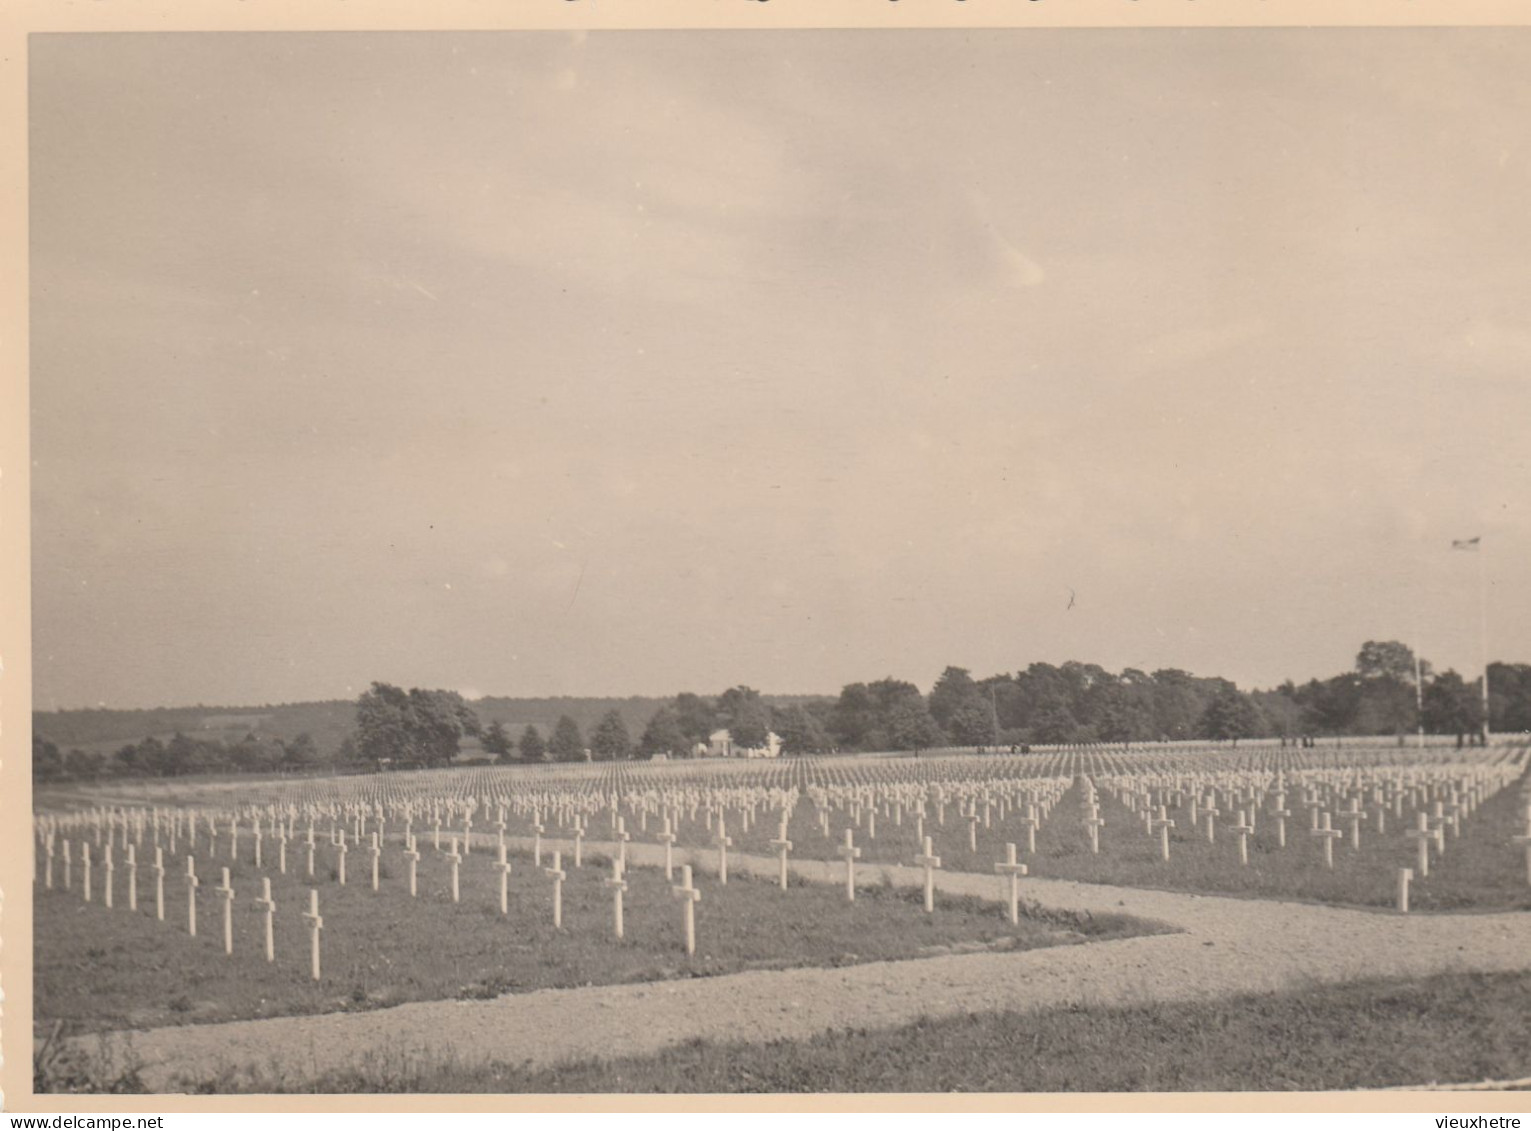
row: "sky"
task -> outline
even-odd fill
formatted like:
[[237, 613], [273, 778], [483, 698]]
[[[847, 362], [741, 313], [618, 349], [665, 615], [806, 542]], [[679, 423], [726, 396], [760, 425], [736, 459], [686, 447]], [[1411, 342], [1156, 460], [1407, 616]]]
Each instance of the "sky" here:
[[[1531, 483], [1524, 429], [1531, 415], [1531, 30], [1127, 30], [45, 35], [30, 39], [31, 397], [35, 706], [247, 704], [353, 696], [374, 680], [497, 695], [821, 692], [890, 675], [927, 687], [948, 663], [985, 675], [1043, 661], [1189, 670], [1261, 687], [1343, 671], [1366, 639], [1405, 639], [1441, 667], [1480, 668], [1480, 568], [1493, 657], [1531, 662]], [[1482, 553], [1452, 552], [1451, 540], [1476, 536]]]

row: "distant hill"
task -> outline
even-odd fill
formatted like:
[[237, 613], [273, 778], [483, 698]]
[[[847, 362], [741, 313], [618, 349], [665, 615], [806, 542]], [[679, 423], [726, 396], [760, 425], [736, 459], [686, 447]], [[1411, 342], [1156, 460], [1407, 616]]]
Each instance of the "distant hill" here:
[[[333, 753], [354, 728], [355, 700], [333, 700], [301, 703], [253, 706], [202, 706], [127, 710], [113, 709], [75, 709], [33, 712], [34, 732], [66, 750], [79, 748], [89, 753], [111, 754], [122, 746], [152, 736], [166, 742], [178, 731], [193, 737], [235, 743], [250, 733], [287, 741], [307, 731], [324, 754]], [[485, 727], [497, 720], [517, 739], [527, 725], [536, 725], [546, 738], [562, 714], [572, 717], [587, 736], [604, 714], [614, 708], [620, 712], [635, 742], [656, 709], [670, 699], [649, 697], [605, 698], [575, 697], [526, 698], [486, 697], [471, 704]], [[786, 706], [822, 698], [808, 695], [764, 695], [767, 704]]]

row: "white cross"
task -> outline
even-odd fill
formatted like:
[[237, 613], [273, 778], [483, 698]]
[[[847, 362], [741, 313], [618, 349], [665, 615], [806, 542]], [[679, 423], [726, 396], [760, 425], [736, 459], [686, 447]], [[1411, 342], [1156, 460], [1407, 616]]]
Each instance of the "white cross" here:
[[847, 827], [844, 834], [844, 844], [836, 851], [846, 862], [846, 896], [848, 901], [855, 901], [855, 860], [861, 856], [861, 849], [853, 845], [853, 831]]
[[732, 839], [726, 835], [725, 818], [724, 814], [721, 809], [718, 814], [717, 831], [712, 841], [719, 849], [719, 884], [727, 885], [727, 850], [733, 843]]
[[619, 859], [612, 859], [612, 876], [603, 880], [602, 884], [613, 892], [614, 929], [616, 938], [620, 939], [624, 938], [624, 923], [623, 918], [624, 894], [628, 889], [628, 883], [623, 877], [623, 865]]
[[319, 912], [319, 901], [317, 887], [310, 890], [310, 904], [308, 912], [303, 913], [302, 918], [309, 924], [311, 940], [311, 980], [319, 981], [321, 972], [320, 953], [320, 933], [324, 924]]
[[543, 869], [545, 875], [551, 878], [554, 884], [553, 895], [553, 921], [555, 929], [561, 929], [562, 913], [562, 885], [567, 876], [561, 865], [561, 852], [554, 851], [552, 867]]
[[1006, 877], [1008, 917], [1012, 925], [1018, 924], [1019, 912], [1019, 877], [1029, 874], [1027, 864], [1017, 862], [1017, 852], [1015, 843], [1006, 843], [1006, 861], [994, 864], [995, 872]]
[[915, 858], [915, 863], [924, 867], [924, 908], [927, 913], [933, 913], [934, 907], [934, 873], [941, 865], [941, 858], [934, 854], [932, 838], [927, 836], [924, 840], [924, 853]]
[[[664, 867], [666, 881], [673, 880], [673, 846], [677, 838], [672, 828], [671, 818], [667, 815], [664, 819], [663, 831], [657, 835], [656, 839], [664, 845], [665, 855]], [[576, 828], [576, 846], [578, 846], [578, 828]]]
[[691, 957], [695, 952], [695, 904], [701, 900], [701, 892], [694, 887], [692, 880], [692, 870], [690, 865], [684, 865], [682, 869], [682, 883], [671, 888], [673, 897], [682, 900], [683, 920], [686, 954]]
[[499, 891], [501, 916], [508, 915], [508, 880], [512, 870], [512, 866], [507, 859], [505, 846], [502, 840], [498, 849], [498, 859], [496, 867], [500, 875]]
[[184, 881], [188, 891], [188, 923], [189, 935], [195, 936], [197, 932], [196, 897], [196, 892], [200, 882], [195, 874], [195, 864], [194, 857], [188, 855], [186, 876]]
[[254, 906], [264, 913], [264, 942], [265, 956], [268, 963], [274, 961], [274, 914], [276, 906], [271, 896], [270, 881], [269, 877], [262, 877], [262, 892], [260, 897], [254, 901]]
[[222, 870], [222, 882], [214, 891], [223, 899], [223, 932], [225, 953], [231, 955], [233, 951], [232, 932], [232, 905], [235, 893], [231, 885], [229, 868], [225, 867]]
[[788, 856], [793, 847], [793, 842], [787, 837], [788, 825], [787, 817], [783, 815], [779, 829], [778, 837], [770, 841], [769, 846], [777, 850], [779, 859], [779, 885], [782, 890], [786, 890], [788, 886]]

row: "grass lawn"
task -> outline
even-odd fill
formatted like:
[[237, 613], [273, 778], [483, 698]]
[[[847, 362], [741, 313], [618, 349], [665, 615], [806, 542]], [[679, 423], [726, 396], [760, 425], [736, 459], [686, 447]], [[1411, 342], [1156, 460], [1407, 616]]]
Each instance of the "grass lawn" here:
[[[525, 856], [512, 856], [508, 918], [500, 915], [495, 855], [478, 850], [461, 865], [461, 903], [450, 902], [450, 863], [422, 841], [418, 899], [408, 896], [406, 868], [396, 843], [386, 851], [380, 892], [370, 890], [370, 860], [364, 851], [349, 853], [347, 886], [333, 880], [333, 849], [318, 850], [324, 978], [316, 983], [309, 977], [308, 885], [295, 875], [304, 852], [289, 852], [289, 875], [256, 872], [248, 858], [234, 866], [234, 955], [222, 953], [222, 903], [215, 891], [224, 859], [199, 858], [198, 936], [188, 936], [184, 857], [166, 868], [166, 921], [154, 919], [152, 873], [139, 869], [139, 911], [127, 911], [125, 868], [116, 872], [116, 908], [101, 903], [99, 863], [94, 903], [81, 900], [79, 863], [75, 863], [74, 892], [37, 890], [34, 904], [36, 1021], [39, 1034], [63, 1020], [69, 1033], [383, 1007], [408, 1001], [489, 997], [544, 988], [702, 977], [753, 969], [838, 965], [925, 956], [950, 948], [1031, 948], [1146, 933], [1163, 927], [1122, 916], [1084, 916], [1035, 910], [1011, 928], [1000, 905], [970, 898], [940, 899], [934, 916], [923, 913], [920, 892], [862, 888], [851, 905], [836, 886], [794, 883], [784, 892], [767, 882], [736, 875], [723, 887], [711, 876], [698, 876], [697, 955], [685, 956], [681, 910], [659, 868], [629, 870], [624, 941], [613, 937], [611, 893], [601, 884], [611, 870], [588, 855], [582, 869], [565, 866], [562, 931], [552, 926], [552, 882]], [[263, 960], [263, 917], [253, 906], [261, 874], [271, 876], [276, 915], [276, 963]]]
[[[1059, 802], [1037, 834], [1037, 853], [1027, 856], [1025, 832], [1014, 813], [977, 830], [977, 852], [969, 852], [967, 823], [948, 805], [945, 828], [930, 820], [925, 827], [946, 870], [993, 874], [993, 863], [1004, 858], [1006, 842], [1015, 842], [1032, 876], [1128, 886], [1360, 906], [1393, 906], [1397, 868], [1415, 866], [1416, 844], [1403, 834], [1414, 822], [1406, 809], [1404, 822], [1390, 818], [1381, 836], [1366, 822], [1359, 853], [1351, 849], [1348, 838], [1336, 841], [1334, 870], [1324, 868], [1320, 842], [1308, 835], [1307, 815], [1288, 800], [1295, 815], [1288, 820], [1286, 848], [1278, 848], [1275, 821], [1261, 814], [1249, 843], [1250, 865], [1239, 864], [1237, 837], [1220, 828], [1214, 844], [1189, 826], [1187, 813], [1170, 811], [1179, 823], [1171, 834], [1171, 861], [1160, 860], [1158, 835], [1150, 837], [1130, 810], [1109, 795], [1101, 794], [1101, 852], [1092, 855], [1081, 818], [1082, 788], [1076, 784]], [[1514, 783], [1479, 808], [1456, 839], [1448, 836], [1445, 856], [1432, 862], [1429, 878], [1416, 877], [1410, 890], [1413, 911], [1531, 910], [1531, 884], [1527, 880], [1524, 849], [1511, 843], [1510, 836], [1524, 831], [1520, 786]], [[901, 827], [879, 816], [875, 840], [859, 829], [854, 840], [863, 850], [861, 863], [912, 863], [919, 850], [914, 820], [906, 817]], [[834, 860], [850, 818], [836, 813], [825, 838], [810, 805], [800, 805], [789, 828], [795, 858]], [[729, 826], [737, 849], [767, 855], [778, 828], [774, 815], [743, 834]], [[709, 835], [699, 822], [681, 828], [682, 844], [707, 845]], [[1221, 824], [1232, 824], [1231, 814], [1222, 815]]]
[[586, 1061], [532, 1073], [502, 1064], [469, 1069], [430, 1060], [389, 1058], [311, 1082], [260, 1077], [182, 1082], [193, 1091], [605, 1093], [610, 1092], [1056, 1092], [1333, 1090], [1521, 1078], [1531, 1074], [1531, 975], [1445, 975], [1416, 980], [1389, 980], [1234, 998], [1212, 1003], [974, 1015], [919, 1022], [890, 1030], [832, 1032], [812, 1039], [761, 1044], [691, 1042], [652, 1057]]

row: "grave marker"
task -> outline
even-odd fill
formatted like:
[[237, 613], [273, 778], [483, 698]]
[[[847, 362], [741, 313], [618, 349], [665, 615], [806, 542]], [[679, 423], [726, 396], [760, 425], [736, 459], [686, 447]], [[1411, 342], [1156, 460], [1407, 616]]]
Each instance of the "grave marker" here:
[[554, 850], [552, 867], [544, 869], [544, 874], [553, 879], [553, 922], [555, 929], [561, 929], [562, 911], [562, 885], [567, 876], [561, 865], [561, 852]]
[[1248, 851], [1248, 837], [1255, 831], [1253, 825], [1246, 818], [1245, 810], [1240, 810], [1237, 815], [1238, 823], [1230, 827], [1230, 831], [1238, 835], [1239, 858], [1241, 866], [1247, 866], [1249, 862]]
[[[941, 858], [934, 854], [932, 838], [926, 837], [924, 841], [924, 853], [915, 858], [916, 865], [924, 867], [924, 908], [927, 914], [934, 912], [934, 873], [941, 865]], [[783, 877], [783, 886], [785, 886], [785, 871]], [[785, 867], [785, 857], [783, 863]]]
[[682, 908], [685, 949], [688, 956], [695, 956], [695, 904], [701, 900], [701, 892], [693, 885], [691, 865], [683, 865], [682, 870], [682, 883], [671, 888], [672, 896], [682, 901]]
[[783, 814], [777, 837], [769, 842], [769, 846], [777, 850], [779, 861], [779, 885], [782, 890], [786, 890], [788, 886], [788, 856], [793, 847], [793, 842], [787, 837], [788, 827], [787, 815]]
[[189, 935], [194, 937], [197, 933], [196, 892], [199, 885], [199, 881], [195, 874], [195, 861], [193, 856], [188, 856], [185, 882], [188, 894], [188, 927]]
[[1331, 817], [1328, 811], [1323, 811], [1320, 816], [1319, 827], [1310, 830], [1310, 836], [1322, 839], [1325, 867], [1333, 870], [1333, 848], [1335, 839], [1344, 835], [1342, 831], [1331, 827]]
[[458, 843], [454, 836], [451, 840], [451, 849], [446, 855], [451, 864], [451, 889], [452, 901], [456, 903], [460, 902], [459, 868], [464, 856], [458, 850]]
[[855, 901], [855, 860], [861, 856], [861, 849], [853, 844], [853, 831], [847, 827], [844, 834], [844, 844], [836, 851], [846, 862], [846, 896], [848, 901]]
[[417, 848], [413, 836], [407, 839], [404, 855], [408, 863], [408, 873], [409, 893], [412, 898], [417, 897], [417, 868], [421, 855]]
[[311, 945], [311, 978], [315, 981], [320, 980], [321, 972], [320, 933], [323, 927], [323, 920], [319, 913], [319, 897], [317, 888], [310, 888], [310, 909], [301, 916], [309, 924]]
[[138, 906], [137, 895], [137, 877], [136, 842], [127, 846], [126, 864], [128, 873], [128, 894], [130, 911], [136, 911]]
[[1434, 834], [1429, 827], [1429, 817], [1421, 810], [1416, 815], [1416, 829], [1406, 831], [1405, 836], [1417, 842], [1417, 872], [1420, 878], [1427, 878], [1429, 874], [1429, 846]]
[[230, 882], [230, 871], [228, 867], [222, 867], [222, 882], [215, 890], [223, 902], [223, 929], [224, 947], [226, 955], [233, 955], [232, 911], [232, 904], [235, 893]]
[[155, 851], [155, 862], [152, 869], [155, 875], [156, 917], [158, 921], [164, 921], [164, 878], [166, 870], [164, 866], [162, 847], [156, 846]]
[[623, 917], [624, 895], [628, 888], [628, 882], [624, 879], [622, 862], [614, 857], [612, 861], [612, 875], [602, 881], [603, 885], [613, 892], [613, 920], [615, 937], [620, 941], [624, 936], [624, 922]]
[[262, 895], [254, 901], [255, 908], [264, 914], [264, 952], [267, 963], [274, 962], [274, 918], [275, 904], [272, 898], [269, 877], [262, 877]]
[[1018, 924], [1019, 914], [1019, 877], [1028, 874], [1028, 865], [1017, 862], [1016, 844], [1006, 843], [1006, 860], [995, 864], [994, 868], [997, 873], [1005, 877], [1008, 918], [1012, 925]]
[[513, 868], [507, 858], [505, 845], [502, 839], [498, 847], [498, 859], [495, 865], [499, 873], [499, 894], [500, 914], [504, 916], [508, 915], [508, 880]]
[[[663, 831], [657, 835], [656, 839], [664, 845], [664, 866], [666, 882], [673, 880], [673, 846], [677, 838], [673, 830], [670, 816], [666, 815], [664, 819]], [[578, 832], [576, 828], [576, 852], [578, 849]]]
[[1158, 810], [1158, 816], [1150, 819], [1148, 823], [1151, 832], [1157, 830], [1159, 835], [1161, 856], [1162, 860], [1166, 862], [1170, 861], [1170, 834], [1169, 830], [1175, 827], [1176, 823], [1174, 819], [1168, 818], [1166, 805], [1159, 805]]
[[722, 886], [727, 884], [727, 850], [733, 843], [732, 839], [726, 835], [725, 814], [720, 810], [718, 815], [717, 830], [713, 840], [719, 851], [719, 882]]

